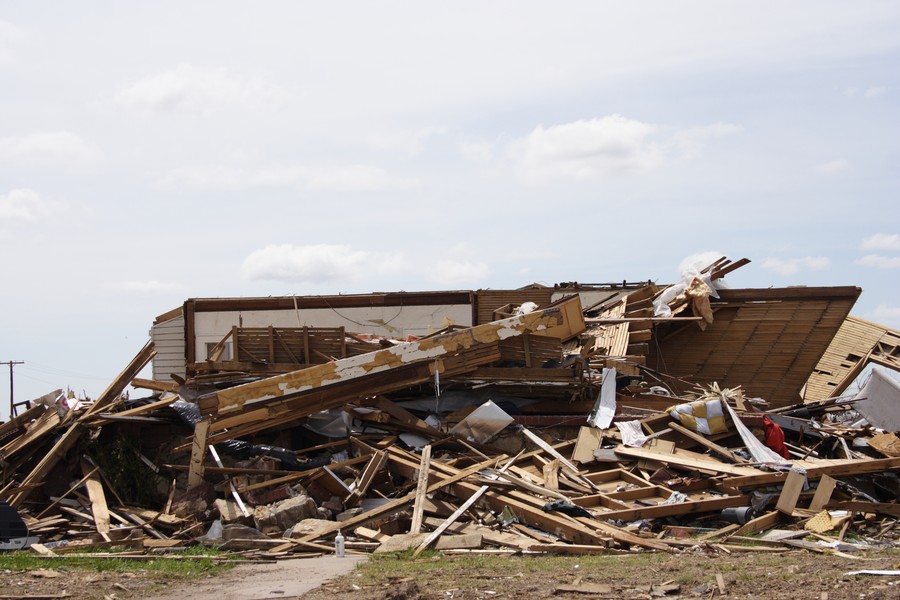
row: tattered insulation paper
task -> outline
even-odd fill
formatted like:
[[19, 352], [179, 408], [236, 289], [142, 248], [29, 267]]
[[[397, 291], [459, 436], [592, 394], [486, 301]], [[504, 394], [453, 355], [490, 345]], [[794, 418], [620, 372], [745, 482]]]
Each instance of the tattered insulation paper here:
[[756, 462], [763, 463], [769, 463], [784, 464], [789, 463], [783, 457], [767, 447], [744, 425], [740, 418], [730, 405], [726, 404], [725, 405], [738, 432], [748, 451]]
[[604, 368], [602, 372], [602, 383], [600, 393], [591, 413], [588, 418], [588, 422], [591, 426], [602, 429], [609, 428], [616, 411], [616, 369], [612, 368]]
[[643, 432], [640, 421], [634, 420], [632, 421], [618, 422], [615, 424], [621, 434], [622, 440], [624, 445], [632, 447], [642, 447], [649, 438]]
[[487, 442], [508, 425], [515, 420], [490, 400], [476, 409], [451, 429], [450, 433], [481, 443]]

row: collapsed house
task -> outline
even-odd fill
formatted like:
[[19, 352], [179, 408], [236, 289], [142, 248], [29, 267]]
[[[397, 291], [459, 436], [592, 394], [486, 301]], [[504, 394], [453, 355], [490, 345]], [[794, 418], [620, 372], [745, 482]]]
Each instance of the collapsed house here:
[[[869, 364], [897, 370], [899, 333], [849, 315], [861, 289], [854, 287], [728, 289], [722, 278], [750, 261], [722, 259], [672, 286], [640, 283], [535, 285], [520, 289], [298, 297], [194, 299], [155, 320], [149, 342], [100, 396], [90, 402], [53, 391], [0, 427], [1, 499], [17, 510], [29, 532], [6, 543], [52, 554], [119, 545], [154, 553], [198, 542], [273, 557], [333, 550], [335, 536], [342, 531], [351, 551], [421, 550], [433, 546], [446, 551], [607, 552], [640, 549], [668, 551], [704, 543], [718, 548], [821, 549], [812, 539], [838, 545], [850, 533], [871, 543], [891, 543], [899, 514], [898, 494], [900, 387], [880, 370], [860, 393], [843, 395]], [[129, 385], [153, 394], [139, 399], [123, 393]], [[151, 363], [153, 379], [137, 377]]]

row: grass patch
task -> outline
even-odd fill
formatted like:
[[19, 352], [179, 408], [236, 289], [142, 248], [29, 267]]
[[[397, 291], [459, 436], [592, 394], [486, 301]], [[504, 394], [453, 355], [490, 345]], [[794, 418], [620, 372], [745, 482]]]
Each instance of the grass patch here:
[[436, 551], [427, 551], [412, 559], [412, 551], [388, 554], [373, 554], [368, 561], [357, 566], [357, 581], [365, 585], [377, 585], [404, 578], [440, 580], [446, 577], [449, 581], [461, 582], [461, 577], [479, 579], [489, 578], [498, 579], [520, 577], [537, 579], [546, 577], [555, 578], [561, 573], [583, 574], [589, 578], [613, 577], [624, 569], [646, 569], [654, 565], [658, 566], [669, 558], [664, 555], [649, 553], [626, 555], [533, 556], [509, 556], [480, 554], [445, 556]]
[[72, 571], [79, 570], [101, 572], [119, 572], [123, 573], [143, 571], [174, 577], [187, 577], [216, 574], [227, 570], [235, 566], [221, 559], [228, 556], [218, 551], [206, 548], [195, 549], [191, 548], [179, 553], [147, 559], [130, 559], [125, 557], [103, 556], [90, 556], [91, 552], [82, 553], [78, 556], [43, 557], [24, 550], [0, 554], [0, 570], [23, 571], [42, 569], [51, 569], [61, 571]]

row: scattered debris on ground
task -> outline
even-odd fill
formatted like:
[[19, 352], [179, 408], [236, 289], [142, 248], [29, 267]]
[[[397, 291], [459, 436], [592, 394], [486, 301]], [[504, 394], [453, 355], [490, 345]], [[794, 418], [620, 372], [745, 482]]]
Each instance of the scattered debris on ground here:
[[[438, 550], [445, 554], [628, 555], [638, 552], [734, 556], [746, 553], [806, 552], [847, 558], [865, 550], [896, 547], [900, 457], [900, 384], [877, 369], [859, 394], [842, 395], [870, 362], [897, 371], [900, 333], [848, 316], [859, 288], [727, 289], [722, 278], [747, 262], [722, 259], [675, 285], [627, 284], [591, 288], [596, 301], [584, 307], [577, 289], [543, 306], [524, 301], [478, 308], [490, 311], [490, 320], [400, 340], [331, 328], [293, 327], [233, 328], [187, 376], [158, 381], [137, 378], [156, 353], [150, 341], [98, 398], [88, 401], [58, 389], [36, 400], [0, 428], [2, 470], [0, 543], [50, 556], [74, 557], [108, 551], [137, 561], [202, 543], [246, 559], [267, 560], [334, 552], [338, 534], [348, 554]], [[154, 393], [138, 400], [125, 393], [128, 386]], [[227, 340], [232, 358], [223, 359]]]

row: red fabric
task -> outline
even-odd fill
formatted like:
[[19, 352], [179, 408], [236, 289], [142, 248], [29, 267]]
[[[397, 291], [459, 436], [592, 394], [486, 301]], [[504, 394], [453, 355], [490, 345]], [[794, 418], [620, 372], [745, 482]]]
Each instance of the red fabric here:
[[766, 416], [763, 416], [763, 422], [765, 430], [765, 445], [785, 458], [789, 460], [790, 456], [788, 449], [784, 444], [785, 438], [783, 430], [775, 423]]

